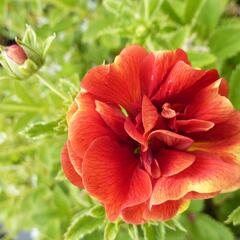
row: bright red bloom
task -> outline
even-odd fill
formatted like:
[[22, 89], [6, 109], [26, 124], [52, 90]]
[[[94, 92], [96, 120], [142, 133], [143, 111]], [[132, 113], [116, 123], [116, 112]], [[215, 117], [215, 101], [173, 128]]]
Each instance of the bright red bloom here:
[[235, 110], [227, 97], [227, 82], [220, 78], [216, 70], [197, 70], [192, 68], [186, 54], [183, 50], [148, 53], [144, 48], [135, 45], [125, 48], [116, 58], [113, 64], [94, 67], [84, 77], [81, 86], [85, 91], [78, 95], [72, 105], [67, 116], [69, 128], [68, 140], [63, 150], [62, 157], [62, 164], [66, 177], [74, 184], [80, 188], [84, 188], [104, 205], [109, 219], [113, 221], [120, 215], [126, 222], [136, 224], [143, 223], [148, 220], [168, 220], [185, 209], [191, 199], [201, 199], [210, 198], [222, 192], [231, 191], [240, 187], [240, 163], [238, 159], [240, 138], [240, 113]]

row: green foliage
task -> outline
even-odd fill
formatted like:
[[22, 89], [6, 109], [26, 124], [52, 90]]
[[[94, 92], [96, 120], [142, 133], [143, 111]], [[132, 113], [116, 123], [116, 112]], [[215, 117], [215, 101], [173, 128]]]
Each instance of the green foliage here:
[[[0, 45], [7, 45], [17, 37], [28, 45], [33, 45], [41, 51], [41, 57], [45, 60], [44, 64], [36, 74], [20, 82], [8, 77], [4, 69], [0, 67], [0, 223], [4, 224], [0, 231], [5, 231], [8, 239], [15, 239], [20, 231], [34, 231], [39, 240], [72, 239], [94, 240], [98, 239], [113, 240], [124, 240], [128, 239], [141, 240], [203, 240], [236, 239], [240, 237], [239, 227], [233, 227], [240, 223], [239, 212], [240, 193], [231, 193], [220, 196], [211, 201], [193, 201], [186, 212], [173, 221], [162, 223], [148, 223], [141, 226], [128, 225], [119, 220], [115, 223], [107, 222], [103, 206], [99, 206], [84, 192], [70, 185], [63, 175], [60, 164], [60, 151], [66, 139], [66, 122], [65, 115], [70, 103], [79, 91], [79, 84], [83, 75], [94, 65], [111, 62], [116, 54], [127, 44], [138, 43], [150, 50], [174, 49], [180, 47], [187, 51], [193, 66], [203, 68], [217, 68], [230, 84], [229, 95], [235, 107], [240, 108], [240, 19], [233, 11], [239, 11], [239, 1], [223, 0], [123, 0], [119, 1], [111, 0], [96, 1], [90, 0], [37, 0], [31, 1], [1, 0], [0, 5]], [[34, 33], [29, 26], [25, 35], [26, 23], [34, 29]], [[53, 42], [53, 33], [57, 33]], [[28, 68], [34, 67], [28, 62]], [[230, 224], [224, 225], [225, 219]]]

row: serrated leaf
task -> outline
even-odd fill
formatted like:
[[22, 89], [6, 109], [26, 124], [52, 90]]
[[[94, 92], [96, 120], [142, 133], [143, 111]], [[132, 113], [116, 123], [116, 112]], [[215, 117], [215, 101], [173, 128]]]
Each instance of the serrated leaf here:
[[105, 227], [104, 232], [104, 240], [115, 240], [119, 230], [118, 223], [112, 223], [108, 222]]
[[211, 36], [209, 40], [209, 46], [212, 52], [213, 53], [222, 60], [235, 56], [239, 51], [240, 53], [240, 25], [239, 27], [233, 26], [225, 26], [218, 28]]
[[229, 215], [227, 221], [226, 219], [226, 223], [231, 223], [235, 226], [240, 224], [240, 207], [237, 208]]
[[80, 215], [74, 220], [68, 228], [66, 233], [64, 235], [64, 239], [67, 240], [76, 240], [83, 239], [84, 236], [93, 232], [102, 226], [103, 224], [104, 219], [102, 218], [94, 218], [90, 216], [86, 215]]
[[22, 131], [23, 132], [21, 133], [30, 138], [35, 138], [33, 139], [40, 138], [46, 136], [50, 134], [54, 134], [55, 133], [54, 129], [58, 126], [58, 121], [51, 121], [49, 122], [42, 122], [36, 123], [27, 128]]
[[97, 206], [93, 207], [93, 208], [89, 210], [88, 215], [89, 215], [96, 218], [104, 218], [105, 216], [105, 209], [101, 206]]

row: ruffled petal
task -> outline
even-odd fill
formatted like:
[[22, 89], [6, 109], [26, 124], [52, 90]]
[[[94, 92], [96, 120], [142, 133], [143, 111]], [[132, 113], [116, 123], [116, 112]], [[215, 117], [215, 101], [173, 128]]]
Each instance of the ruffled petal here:
[[146, 50], [141, 47], [136, 45], [132, 45], [122, 50], [119, 56], [116, 57], [114, 63], [106, 66], [102, 65], [102, 66], [95, 67], [88, 72], [84, 77], [81, 83], [81, 87], [90, 93], [94, 94], [96, 96], [101, 100], [106, 101], [112, 103], [119, 104], [125, 108], [130, 112], [135, 111], [136, 107], [141, 107], [137, 105], [141, 103], [141, 96], [140, 71], [140, 67], [143, 60], [147, 54]]
[[158, 118], [158, 112], [156, 108], [151, 102], [148, 98], [149, 97], [144, 96], [143, 98], [142, 105], [142, 120], [145, 132], [146, 133], [153, 129], [157, 122]]
[[115, 136], [112, 130], [108, 127], [100, 116], [96, 111], [95, 100], [89, 93], [84, 93], [79, 95], [78, 100], [77, 98], [78, 109], [71, 119], [69, 123], [69, 130], [68, 134], [69, 140], [71, 144], [72, 149], [77, 153], [79, 157], [83, 158], [85, 152], [89, 146], [96, 138], [108, 135], [109, 136]]
[[215, 124], [223, 122], [227, 120], [228, 120], [229, 116], [234, 110], [234, 109], [231, 103], [226, 97], [222, 96], [218, 93], [221, 80], [218, 80], [209, 86], [201, 90], [190, 103], [186, 108], [185, 111], [185, 117], [193, 118], [207, 121], [211, 121], [215, 123]]
[[108, 126], [110, 128], [118, 135], [122, 138], [125, 139], [127, 138], [127, 135], [124, 129], [124, 125], [125, 117], [121, 111], [120, 109], [115, 106], [112, 106], [108, 104], [98, 101], [96, 101], [96, 110], [100, 115], [101, 117]]
[[151, 133], [148, 138], [148, 140], [150, 140], [154, 138], [156, 138], [161, 141], [168, 146], [173, 147], [177, 149], [182, 150], [187, 149], [193, 142], [193, 140], [192, 139], [175, 133], [167, 130], [158, 130], [151, 132]]
[[138, 160], [132, 151], [127, 146], [123, 146], [118, 144], [108, 137], [102, 137], [92, 143], [85, 155], [83, 163], [83, 180], [86, 190], [100, 201], [104, 203], [109, 218], [112, 222], [118, 217], [122, 209], [131, 206], [144, 202], [150, 197], [152, 189], [151, 181], [148, 174], [138, 167]]
[[177, 213], [182, 211], [183, 209], [181, 208], [185, 208], [188, 206], [189, 202], [188, 200], [184, 200], [180, 199], [181, 200], [171, 201], [167, 201], [161, 204], [157, 205], [153, 205], [151, 208], [151, 210], [147, 209], [148, 210], [144, 212], [144, 218], [148, 220], [157, 221], [166, 221], [172, 219]]
[[130, 207], [123, 209], [122, 213], [122, 217], [125, 222], [129, 224], [143, 224], [145, 223], [145, 219], [143, 217], [144, 212], [146, 211], [148, 206], [145, 202], [138, 205], [131, 207]]
[[240, 181], [240, 166], [232, 161], [224, 160], [217, 156], [216, 155], [204, 152], [195, 152], [196, 158], [195, 162], [188, 168], [182, 172], [176, 175], [168, 177], [163, 177], [158, 180], [154, 187], [152, 196], [151, 197], [151, 204], [159, 204], [164, 202], [168, 200], [176, 200], [181, 198], [189, 192], [206, 193], [206, 194], [221, 191], [230, 187]]
[[174, 175], [182, 171], [190, 166], [194, 163], [196, 157], [195, 156], [195, 155], [185, 152], [176, 150], [164, 149], [160, 149], [157, 155], [157, 160], [161, 170], [161, 174], [164, 176], [169, 176]]
[[181, 49], [177, 49], [176, 51], [162, 51], [155, 53], [150, 53], [144, 60], [141, 67], [141, 72], [140, 72], [143, 91], [150, 99], [158, 89], [161, 84], [165, 79], [169, 72], [174, 66], [177, 62], [182, 61], [190, 65], [190, 63], [188, 60], [186, 53]]
[[81, 176], [77, 173], [72, 164], [69, 157], [68, 151], [67, 144], [65, 144], [62, 151], [61, 158], [61, 162], [63, 171], [66, 177], [71, 183], [80, 188], [83, 188], [83, 185]]
[[196, 119], [190, 119], [188, 120], [176, 120], [175, 122], [175, 126], [177, 130], [183, 132], [187, 133], [200, 132], [206, 132], [213, 128], [215, 125], [213, 122], [209, 121], [202, 120]]

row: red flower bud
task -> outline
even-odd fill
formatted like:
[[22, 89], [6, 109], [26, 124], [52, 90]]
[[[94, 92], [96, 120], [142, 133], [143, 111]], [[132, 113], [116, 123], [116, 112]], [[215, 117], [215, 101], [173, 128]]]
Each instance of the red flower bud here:
[[12, 45], [6, 48], [6, 53], [9, 58], [10, 58], [16, 63], [22, 65], [20, 64], [24, 64], [24, 63], [27, 58], [27, 56], [23, 49], [23, 48], [16, 44]]

